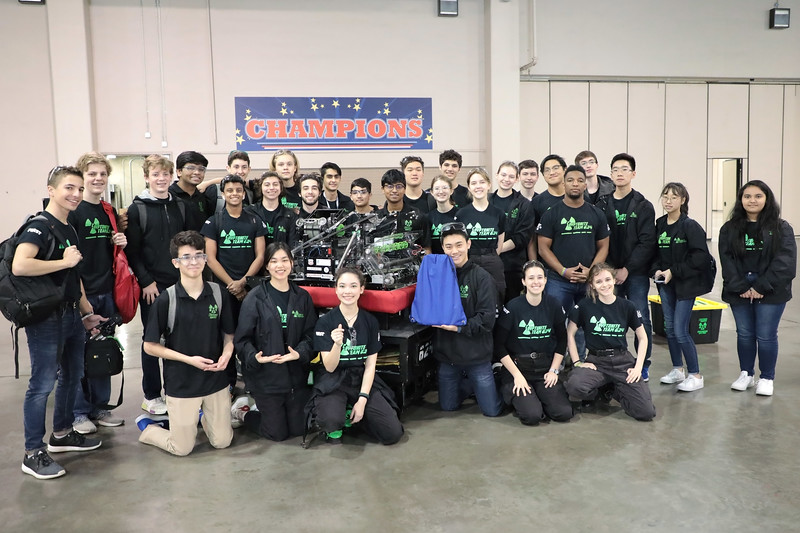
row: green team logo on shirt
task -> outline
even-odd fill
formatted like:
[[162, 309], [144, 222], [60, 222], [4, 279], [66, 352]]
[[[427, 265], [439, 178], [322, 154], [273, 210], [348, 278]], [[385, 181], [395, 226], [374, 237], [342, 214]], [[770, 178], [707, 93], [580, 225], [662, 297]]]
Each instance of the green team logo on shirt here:
[[58, 244], [58, 248], [59, 250], [63, 250], [67, 247], [72, 246], [68, 238], [66, 241], [66, 245], [61, 243]]
[[298, 311], [294, 310], [291, 313], [293, 318], [304, 318], [305, 316], [304, 314]]
[[594, 324], [593, 332], [594, 332], [603, 336], [623, 336], [626, 330], [620, 324], [612, 323], [608, 323], [604, 317], [597, 319], [594, 315], [590, 319], [590, 323]]
[[526, 339], [545, 338], [550, 336], [551, 332], [551, 327], [547, 325], [537, 325], [531, 320], [526, 321], [522, 319], [517, 327], [524, 329], [517, 337], [521, 340]]
[[460, 295], [461, 299], [467, 299], [469, 296], [469, 286], [467, 285], [461, 285], [460, 287], [459, 285]]
[[352, 345], [350, 339], [346, 339], [343, 344], [340, 353], [340, 359], [343, 357], [347, 359], [358, 359], [358, 357], [350, 357], [353, 356], [358, 356], [367, 355], [367, 345]]
[[616, 222], [618, 226], [624, 225], [627, 221], [627, 214], [625, 213], [621, 213], [617, 210], [615, 210], [615, 214]]
[[514, 219], [518, 218], [519, 212], [519, 207], [515, 208], [509, 213], [507, 215], [509, 218]]
[[498, 235], [497, 229], [492, 227], [484, 228], [478, 223], [473, 224], [469, 223], [466, 227], [471, 238], [472, 237], [478, 237], [482, 238], [489, 237], [497, 237]]
[[287, 321], [287, 313], [283, 312], [280, 306], [276, 306], [280, 320], [281, 323], [285, 325]]
[[248, 248], [252, 246], [252, 241], [248, 235], [242, 235], [240, 236], [235, 234], [234, 230], [230, 230], [228, 233], [223, 230], [220, 233], [220, 238], [222, 238], [221, 246], [232, 248]]
[[219, 316], [219, 310], [217, 305], [215, 304], [210, 304], [209, 307], [209, 319], [217, 319]]
[[100, 224], [99, 220], [96, 217], [93, 221], [88, 218], [85, 222], [85, 227], [90, 228], [89, 234], [85, 239], [94, 239], [99, 237], [110, 236], [111, 234], [111, 229], [110, 225]]
[[270, 225], [271, 224], [266, 223], [267, 234], [271, 237], [275, 234], [274, 233], [275, 227]]
[[671, 239], [668, 235], [666, 231], [665, 230], [658, 238], [658, 246], [661, 247], [669, 247], [671, 243]]
[[763, 241], [756, 242], [754, 237], [750, 237], [746, 232], [744, 242], [746, 251], [757, 251], [763, 249]]
[[574, 217], [568, 218], [570, 219], [562, 218], [560, 223], [566, 226], [564, 228], [561, 235], [590, 233], [593, 229], [593, 227], [590, 222], [582, 221], [576, 221]]
[[284, 196], [281, 200], [282, 205], [283, 205], [289, 209], [295, 209], [299, 207], [299, 203], [297, 202], [288, 201]]
[[404, 223], [404, 230], [407, 231], [411, 231], [413, 226], [413, 220], [405, 220]]
[[441, 233], [441, 231], [443, 224], [432, 224], [431, 228], [432, 232], [432, 236], [439, 236]]

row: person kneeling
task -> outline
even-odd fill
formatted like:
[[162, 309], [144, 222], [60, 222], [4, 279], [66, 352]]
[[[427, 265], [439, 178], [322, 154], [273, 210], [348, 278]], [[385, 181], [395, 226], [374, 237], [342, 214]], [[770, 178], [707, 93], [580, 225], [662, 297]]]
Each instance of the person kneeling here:
[[[201, 423], [211, 445], [218, 449], [230, 446], [233, 434], [231, 423], [231, 402], [225, 370], [234, 350], [233, 337], [235, 328], [228, 293], [213, 282], [203, 282], [203, 271], [206, 265], [205, 240], [197, 231], [183, 231], [174, 236], [170, 244], [173, 265], [180, 271], [180, 279], [178, 283], [157, 297], [150, 314], [144, 338], [144, 350], [148, 355], [164, 359], [164, 370], [166, 401], [169, 415], [168, 428], [163, 417], [146, 414], [137, 418], [137, 424], [142, 431], [138, 441], [156, 446], [178, 456], [189, 455], [195, 444], [199, 413], [202, 408]], [[165, 345], [159, 343], [163, 336]]]
[[[615, 280], [615, 269], [605, 263], [597, 263], [589, 270], [587, 296], [569, 312], [569, 323], [567, 329], [569, 350], [574, 368], [565, 386], [569, 395], [584, 400], [596, 399], [600, 387], [613, 384], [612, 398], [618, 400], [626, 414], [640, 421], [648, 421], [654, 418], [656, 413], [648, 385], [640, 379], [647, 349], [647, 337], [637, 309], [629, 300], [617, 298], [614, 292]], [[579, 326], [584, 330], [588, 355], [585, 362], [579, 361], [575, 337]], [[625, 336], [628, 328], [633, 329], [639, 342], [636, 358], [628, 351]]]
[[323, 368], [315, 372], [314, 390], [307, 409], [316, 417], [317, 423], [327, 435], [327, 441], [332, 444], [342, 443], [342, 428], [358, 424], [370, 435], [383, 444], [393, 444], [399, 441], [405, 431], [399, 420], [392, 390], [376, 375], [377, 354], [381, 347], [378, 320], [369, 313], [358, 308], [358, 301], [364, 290], [365, 278], [361, 271], [351, 266], [338, 269], [335, 280], [335, 292], [341, 303], [319, 319], [316, 325], [314, 349], [319, 350]]
[[564, 312], [559, 302], [551, 296], [543, 294], [547, 280], [543, 264], [534, 260], [524, 264], [522, 283], [526, 291], [524, 295], [517, 296], [506, 304], [501, 313], [494, 331], [495, 356], [499, 357], [504, 369], [501, 373], [501, 393], [506, 404], [513, 406], [521, 422], [526, 425], [537, 425], [546, 416], [558, 422], [566, 422], [573, 417], [573, 409], [563, 385], [559, 380], [560, 369], [567, 344], [567, 337]]

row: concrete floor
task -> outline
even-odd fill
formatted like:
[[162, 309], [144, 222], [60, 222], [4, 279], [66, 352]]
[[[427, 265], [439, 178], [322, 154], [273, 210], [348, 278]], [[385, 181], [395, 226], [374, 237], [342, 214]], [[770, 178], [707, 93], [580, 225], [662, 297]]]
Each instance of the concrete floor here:
[[[738, 393], [728, 387], [739, 374], [733, 317], [724, 310], [719, 343], [698, 346], [706, 387], [695, 393], [676, 393], [673, 386], [660, 385], [657, 379], [671, 368], [664, 338], [656, 337], [650, 383], [658, 414], [652, 423], [637, 422], [624, 415], [617, 403], [594, 414], [579, 414], [570, 423], [523, 427], [515, 417], [484, 418], [472, 402], [461, 412], [446, 414], [437, 409], [435, 391], [403, 414], [406, 434], [398, 445], [387, 447], [350, 438], [339, 448], [320, 443], [305, 451], [297, 439], [276, 445], [238, 429], [230, 449], [213, 450], [201, 432], [194, 453], [182, 459], [137, 442], [139, 432], [133, 421], [140, 412], [139, 325], [121, 332], [126, 346], [125, 404], [116, 411], [127, 419], [124, 427], [99, 429], [104, 445], [95, 452], [53, 454], [69, 473], [58, 480], [39, 481], [19, 471], [23, 453], [22, 402], [30, 369], [23, 340], [21, 379], [15, 380], [8, 332], [0, 336], [0, 403], [10, 408], [0, 413], [2, 460], [0, 464], [0, 530], [6, 532], [80, 531], [85, 532], [170, 531], [346, 531], [459, 532], [517, 530], [618, 532], [639, 531], [799, 531], [800, 525], [800, 408], [800, 329], [796, 326], [800, 304], [796, 298], [788, 305], [780, 330], [781, 345], [774, 398], [756, 397], [753, 390]], [[721, 282], [712, 297], [718, 299]]]

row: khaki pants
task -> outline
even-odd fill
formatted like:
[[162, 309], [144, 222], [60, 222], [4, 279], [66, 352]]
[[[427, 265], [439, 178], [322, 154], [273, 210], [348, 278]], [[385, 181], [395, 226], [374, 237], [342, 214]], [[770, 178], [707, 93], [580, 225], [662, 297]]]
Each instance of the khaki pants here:
[[212, 446], [216, 448], [225, 448], [230, 445], [233, 434], [231, 423], [231, 404], [229, 390], [225, 388], [215, 393], [204, 397], [188, 398], [165, 397], [169, 415], [169, 431], [154, 424], [147, 426], [141, 434], [139, 440], [140, 442], [153, 445], [175, 455], [182, 456], [188, 455], [194, 447], [196, 438], [199, 410], [203, 409], [202, 426]]

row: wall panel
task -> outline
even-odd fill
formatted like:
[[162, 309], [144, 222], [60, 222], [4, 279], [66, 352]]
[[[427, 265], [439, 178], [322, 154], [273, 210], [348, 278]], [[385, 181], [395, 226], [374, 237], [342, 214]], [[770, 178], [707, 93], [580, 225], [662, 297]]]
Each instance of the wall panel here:
[[520, 86], [521, 141], [521, 159], [532, 159], [538, 162], [550, 152], [550, 126], [549, 122], [550, 98], [549, 90], [551, 85], [546, 82], [522, 82]]
[[708, 84], [708, 158], [733, 158], [746, 157], [748, 142], [748, 107], [749, 85], [717, 84]]
[[706, 150], [707, 128], [707, 92], [705, 84], [666, 84], [665, 130], [664, 148], [665, 152], [664, 173], [666, 182], [677, 181], [687, 186], [691, 197], [690, 216], [696, 220], [708, 231], [708, 222], [705, 217], [710, 210], [707, 205], [707, 159]]
[[551, 82], [550, 87], [551, 102], [550, 121], [550, 139], [551, 151], [562, 156], [568, 164], [572, 163], [576, 154], [586, 149], [589, 141], [588, 125], [589, 107], [589, 84], [584, 82]]
[[664, 151], [665, 101], [666, 85], [657, 83], [629, 83], [628, 152], [637, 159], [637, 176], [632, 186], [641, 192], [654, 204], [657, 215], [661, 212], [659, 197], [664, 181]]
[[627, 151], [627, 145], [628, 127], [627, 122], [628, 104], [627, 83], [590, 83], [589, 90], [589, 140], [587, 148], [595, 153], [599, 160], [599, 173], [603, 175], [609, 175], [610, 161], [615, 154]]
[[800, 157], [798, 153], [800, 149], [800, 85], [786, 85], [784, 91], [783, 151], [782, 188], [778, 197], [781, 203], [783, 217], [792, 224], [795, 234], [800, 234], [800, 178]]
[[753, 85], [750, 90], [749, 169], [749, 175], [743, 176], [743, 180], [760, 179], [767, 183], [780, 198], [780, 192], [782, 177], [783, 127], [784, 89], [782, 85]]

